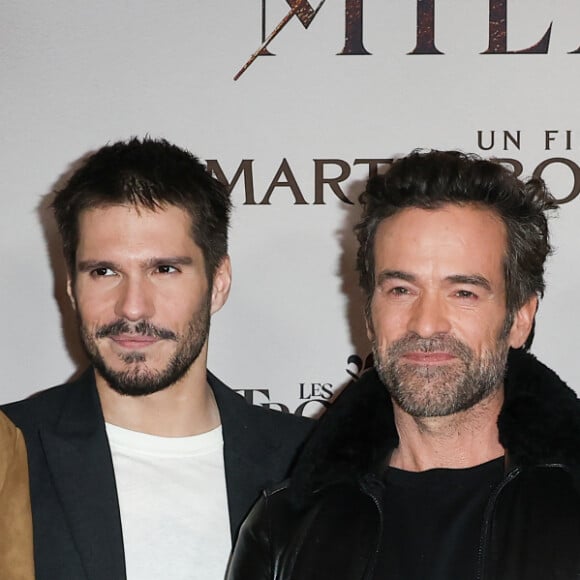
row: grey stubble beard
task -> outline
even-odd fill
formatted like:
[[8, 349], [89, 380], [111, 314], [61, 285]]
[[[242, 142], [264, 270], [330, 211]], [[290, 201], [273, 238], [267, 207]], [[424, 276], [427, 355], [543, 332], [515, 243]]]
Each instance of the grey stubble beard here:
[[[391, 344], [386, 351], [381, 352], [373, 340], [373, 352], [377, 371], [395, 403], [404, 411], [412, 416], [420, 418], [448, 416], [471, 408], [494, 393], [502, 386], [509, 347], [503, 330], [493, 350], [484, 351], [478, 358], [471, 348], [461, 341], [448, 334], [437, 335], [429, 338], [422, 338], [412, 332]], [[452, 354], [455, 358], [451, 363], [435, 366], [400, 361], [406, 352], [434, 352], [443, 351]]]

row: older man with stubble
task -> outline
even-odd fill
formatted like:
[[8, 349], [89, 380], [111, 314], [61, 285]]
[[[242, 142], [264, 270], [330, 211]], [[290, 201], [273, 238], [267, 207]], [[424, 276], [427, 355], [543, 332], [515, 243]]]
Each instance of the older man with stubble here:
[[244, 523], [231, 563], [228, 580], [317, 580], [324, 577], [336, 580], [570, 580], [580, 577], [580, 406], [576, 394], [552, 371], [528, 353], [538, 302], [544, 291], [544, 263], [549, 251], [547, 214], [555, 204], [540, 180], [521, 181], [500, 164], [457, 152], [417, 152], [396, 161], [385, 175], [371, 179], [362, 197], [363, 217], [356, 229], [359, 241], [358, 264], [361, 286], [366, 295], [366, 321], [376, 366], [344, 391], [317, 426], [289, 482], [265, 493]]

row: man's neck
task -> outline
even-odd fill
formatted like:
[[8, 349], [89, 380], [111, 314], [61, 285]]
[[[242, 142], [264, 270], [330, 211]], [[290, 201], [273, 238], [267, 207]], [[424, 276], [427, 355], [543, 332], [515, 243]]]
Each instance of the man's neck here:
[[95, 371], [96, 381], [105, 421], [114, 425], [134, 431], [165, 437], [182, 437], [200, 434], [212, 430], [220, 425], [219, 411], [212, 391], [207, 382], [205, 365], [196, 365], [196, 360], [185, 376], [179, 381], [167, 388], [154, 394], [138, 397], [122, 395], [111, 389], [107, 382]]
[[476, 466], [504, 455], [504, 450], [499, 441], [498, 434], [497, 419], [503, 403], [503, 389], [500, 389], [470, 409], [450, 416], [422, 418], [412, 417], [394, 403], [394, 415], [399, 438], [399, 445], [393, 452], [389, 460], [389, 466], [409, 471], [423, 471], [435, 468], [464, 468]]

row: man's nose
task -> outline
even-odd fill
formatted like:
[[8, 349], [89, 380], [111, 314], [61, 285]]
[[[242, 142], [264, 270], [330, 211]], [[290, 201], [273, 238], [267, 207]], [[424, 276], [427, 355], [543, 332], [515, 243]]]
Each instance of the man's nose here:
[[131, 278], [127, 277], [122, 283], [119, 290], [119, 295], [116, 302], [115, 313], [118, 317], [133, 321], [145, 319], [150, 319], [154, 313], [154, 304], [149, 285], [147, 280], [143, 278]]
[[413, 305], [408, 330], [413, 332], [423, 338], [429, 338], [435, 335], [448, 333], [451, 329], [448, 313], [448, 308], [445, 302], [444, 298], [435, 293], [424, 293], [417, 299]]

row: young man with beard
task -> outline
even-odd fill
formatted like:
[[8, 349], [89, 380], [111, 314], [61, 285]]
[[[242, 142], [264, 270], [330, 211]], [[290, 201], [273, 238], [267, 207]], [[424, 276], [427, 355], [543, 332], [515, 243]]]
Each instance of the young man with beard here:
[[7, 406], [5, 411], [25, 434], [29, 456], [36, 570], [38, 580], [186, 579], [223, 580], [231, 543], [243, 518], [264, 487], [283, 478], [310, 422], [249, 405], [206, 369], [210, 317], [224, 305], [230, 289], [231, 271], [226, 245], [231, 203], [224, 186], [211, 177], [193, 155], [162, 140], [132, 140], [107, 146], [94, 153], [55, 196], [54, 206], [68, 268], [68, 293], [78, 319], [82, 342], [92, 365], [78, 381], [51, 389], [33, 398]]
[[403, 580], [543, 580], [580, 578], [580, 407], [576, 395], [554, 373], [527, 353], [539, 298], [544, 294], [544, 262], [550, 251], [546, 213], [555, 206], [540, 180], [523, 183], [501, 165], [456, 152], [416, 152], [395, 162], [387, 174], [371, 179], [362, 197], [363, 217], [356, 229], [359, 241], [358, 263], [361, 285], [367, 297], [366, 321], [377, 367], [346, 390], [321, 420], [301, 456], [290, 482], [264, 495], [245, 521], [231, 562], [228, 580], [264, 579]]

